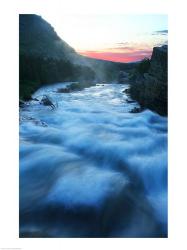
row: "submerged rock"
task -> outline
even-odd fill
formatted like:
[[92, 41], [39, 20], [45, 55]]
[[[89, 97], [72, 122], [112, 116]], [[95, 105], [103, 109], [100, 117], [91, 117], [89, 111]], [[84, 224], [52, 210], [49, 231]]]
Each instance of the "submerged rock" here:
[[58, 88], [56, 92], [59, 93], [70, 93], [70, 89], [66, 88], [59, 88], [59, 90]]
[[47, 127], [48, 126], [44, 121], [38, 120], [32, 117], [21, 115], [20, 116], [19, 121], [20, 123], [25, 122], [31, 122], [38, 126]]
[[135, 101], [134, 100], [126, 99], [126, 102], [129, 103], [134, 103]]
[[142, 112], [142, 108], [135, 107], [129, 112], [132, 113], [138, 113]]
[[19, 100], [19, 107], [22, 107], [26, 105], [26, 104], [23, 100]]
[[[72, 83], [64, 88], [60, 88], [56, 90], [58, 91], [55, 92], [60, 93], [69, 93], [75, 91], [80, 91], [84, 89], [84, 88], [93, 87], [91, 86], [96, 86], [96, 84], [94, 83], [84, 82], [78, 83], [80, 82], [74, 82], [76, 83]], [[103, 84], [102, 86], [104, 86]]]
[[126, 89], [121, 92], [128, 94], [130, 93], [130, 90], [128, 89]]
[[56, 106], [53, 104], [53, 103], [49, 96], [45, 95], [44, 95], [40, 103], [41, 104], [45, 105], [43, 106], [48, 106], [52, 107], [53, 110]]

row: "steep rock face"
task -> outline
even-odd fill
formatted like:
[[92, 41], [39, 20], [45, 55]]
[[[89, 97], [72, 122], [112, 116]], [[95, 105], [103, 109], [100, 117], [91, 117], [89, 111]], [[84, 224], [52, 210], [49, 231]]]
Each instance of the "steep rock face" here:
[[168, 47], [169, 46], [165, 45], [161, 47], [154, 47], [153, 49], [152, 58], [151, 56], [151, 61], [150, 65], [149, 74], [153, 76], [159, 80], [163, 82], [167, 82], [167, 69], [168, 65], [167, 64], [168, 51]]
[[169, 46], [165, 45], [161, 47], [157, 47], [153, 48], [153, 51], [149, 67], [145, 73], [141, 72], [135, 71], [133, 76], [131, 76], [132, 80], [131, 81], [130, 94], [133, 99], [137, 100], [143, 109], [148, 108], [162, 115], [167, 115], [167, 96], [168, 66], [167, 58], [168, 52], [168, 47]]

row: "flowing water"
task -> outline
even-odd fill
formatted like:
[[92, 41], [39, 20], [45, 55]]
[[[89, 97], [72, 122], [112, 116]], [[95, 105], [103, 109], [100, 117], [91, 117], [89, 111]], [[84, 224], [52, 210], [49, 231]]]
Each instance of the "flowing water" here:
[[41, 88], [34, 94], [34, 98], [45, 94], [49, 95], [58, 107], [53, 109], [33, 101], [28, 105], [20, 110], [20, 237], [167, 237], [167, 119], [147, 110], [143, 112], [134, 114], [129, 112], [133, 107], [138, 107], [137, 103], [126, 102], [129, 97], [122, 91], [127, 88], [128, 84], [102, 84], [71, 93], [55, 93], [56, 89], [67, 84], [65, 83], [58, 84]]

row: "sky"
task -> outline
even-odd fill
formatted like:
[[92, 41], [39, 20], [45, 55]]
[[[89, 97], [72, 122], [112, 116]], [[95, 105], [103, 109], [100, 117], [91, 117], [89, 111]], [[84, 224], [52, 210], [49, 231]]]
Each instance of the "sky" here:
[[168, 28], [167, 25], [167, 15], [162, 15], [154, 14], [150, 15], [146, 14], [142, 15], [118, 15], [120, 14], [98, 15], [94, 14], [88, 15], [59, 15], [61, 14], [53, 15], [44, 13], [40, 15], [52, 25], [59, 36], [79, 53], [83, 55], [95, 58], [119, 62], [132, 62], [141, 60], [146, 57], [150, 57], [154, 46], [160, 46], [167, 43]]

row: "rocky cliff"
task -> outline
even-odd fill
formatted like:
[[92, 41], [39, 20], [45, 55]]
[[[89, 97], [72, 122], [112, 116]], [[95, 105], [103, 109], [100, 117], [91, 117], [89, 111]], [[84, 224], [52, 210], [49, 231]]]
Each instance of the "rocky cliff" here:
[[[168, 66], [167, 60], [168, 54], [168, 45], [163, 45], [165, 46], [153, 48], [153, 52], [150, 60], [145, 60], [140, 63], [139, 67], [135, 70], [131, 76], [131, 81], [130, 94], [132, 98], [138, 101], [143, 109], [148, 108], [162, 115], [167, 115], [167, 98]], [[139, 69], [141, 65], [144, 70], [141, 73]], [[146, 67], [143, 67], [145, 65], [145, 61], [147, 63]]]
[[154, 47], [151, 59], [150, 64], [149, 74], [156, 78], [158, 80], [166, 83], [167, 81], [167, 71], [168, 63], [167, 65], [168, 51], [168, 47], [169, 46], [165, 45], [161, 47]]

